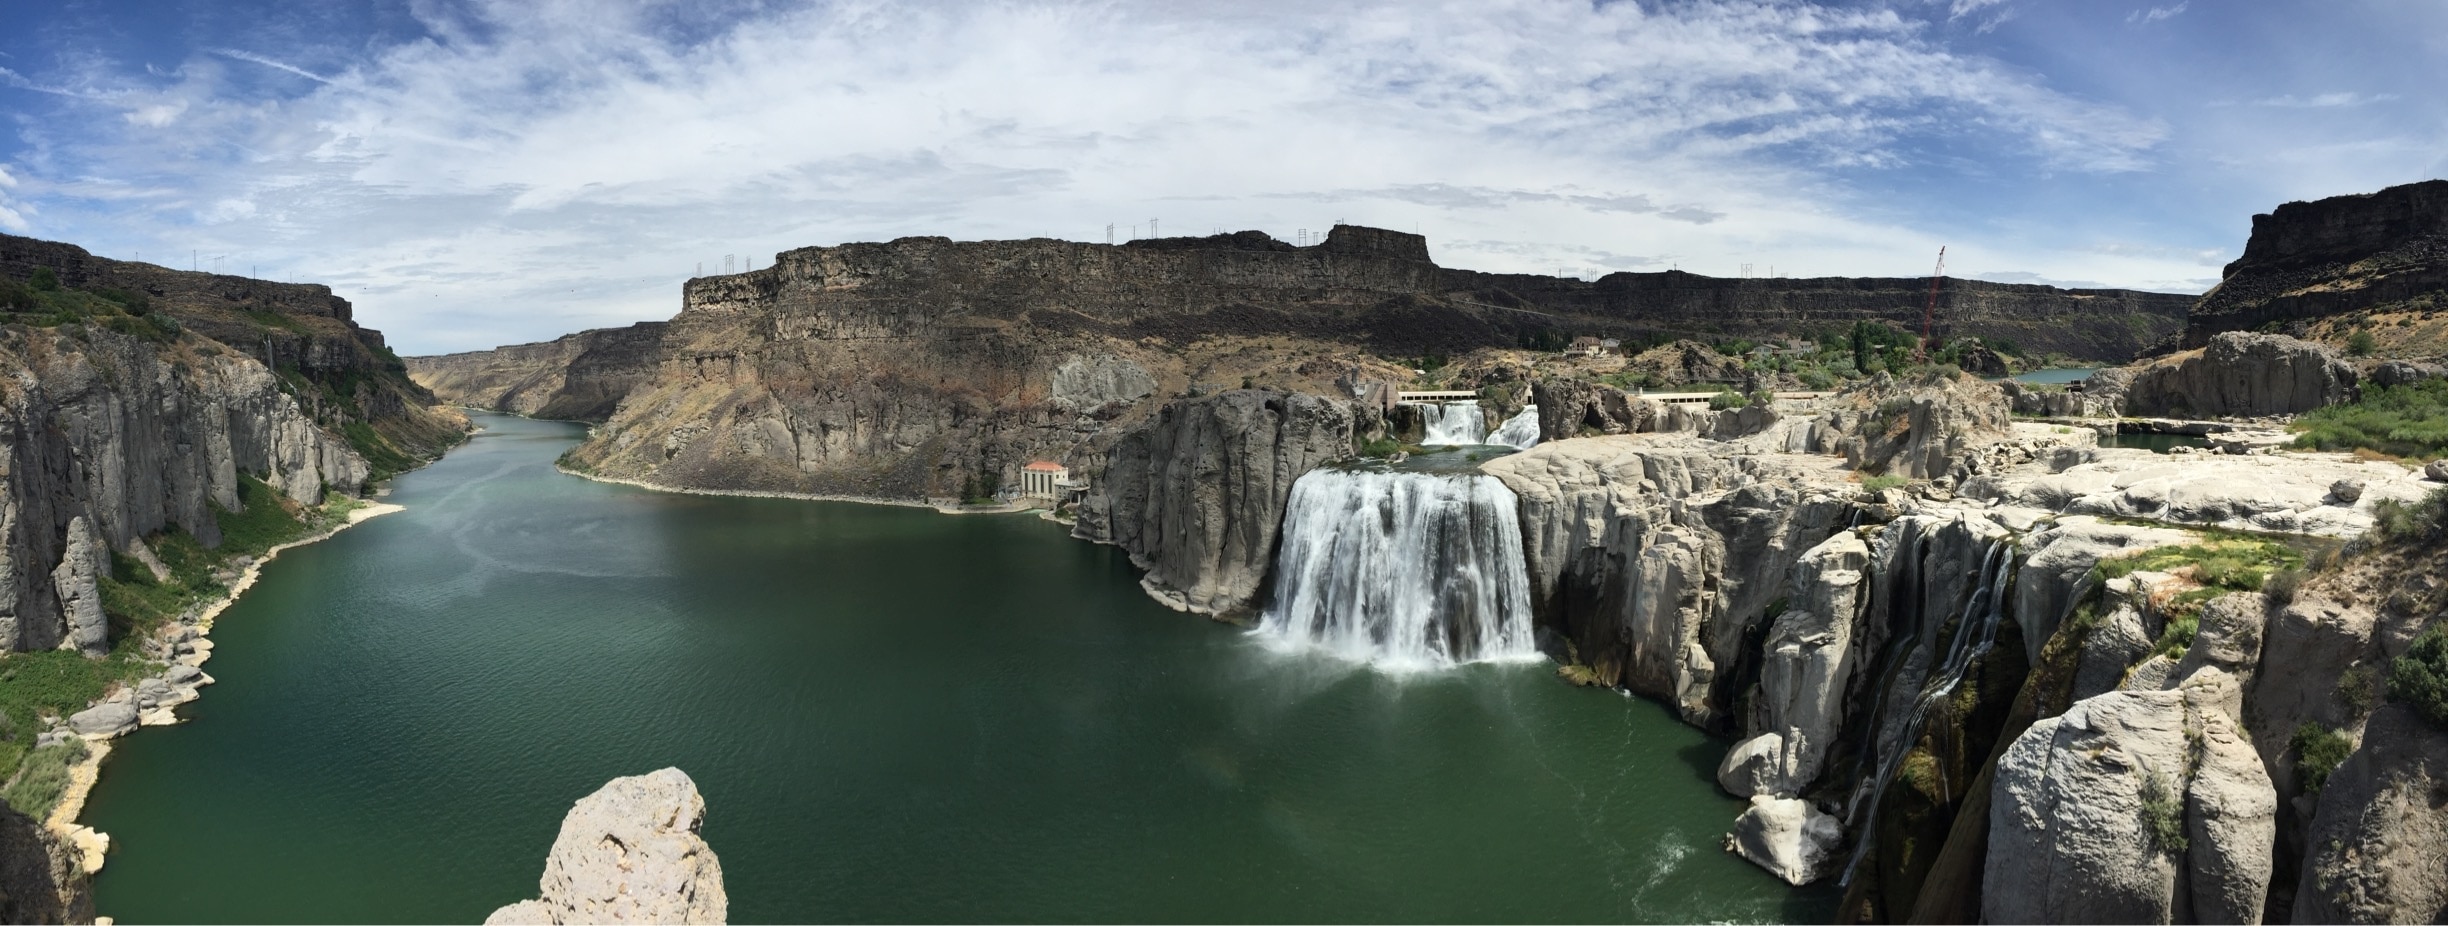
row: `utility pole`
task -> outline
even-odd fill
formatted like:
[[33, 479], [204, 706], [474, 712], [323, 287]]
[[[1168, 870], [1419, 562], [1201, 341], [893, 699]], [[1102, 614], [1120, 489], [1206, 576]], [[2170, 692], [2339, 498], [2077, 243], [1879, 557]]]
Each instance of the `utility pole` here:
[[1115, 244], [1115, 224], [1109, 223], [1106, 227], [1106, 231], [1108, 240], [1107, 242], [1109, 246]]
[[1150, 233], [1149, 237], [1152, 239], [1161, 237], [1158, 231], [1158, 220], [1152, 216], [1149, 222]]

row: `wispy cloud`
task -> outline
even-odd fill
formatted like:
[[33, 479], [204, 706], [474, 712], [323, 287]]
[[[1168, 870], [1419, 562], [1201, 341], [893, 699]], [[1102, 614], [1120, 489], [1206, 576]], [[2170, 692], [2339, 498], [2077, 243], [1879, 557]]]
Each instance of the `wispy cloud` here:
[[256, 64], [325, 84], [333, 84], [334, 80], [277, 60], [257, 54], [236, 49], [224, 48], [206, 49], [209, 53], [232, 59]]
[[[411, 6], [433, 35], [306, 68], [225, 45], [93, 104], [122, 118], [66, 120], [25, 130], [42, 166], [19, 171], [45, 234], [159, 250], [200, 246], [306, 278], [331, 278], [409, 351], [468, 348], [671, 314], [678, 279], [708, 257], [908, 234], [1103, 239], [1103, 225], [1160, 214], [1167, 230], [1324, 228], [1333, 219], [1425, 230], [1435, 242], [1533, 242], [1525, 249], [1438, 244], [1440, 259], [1485, 269], [1553, 272], [1554, 241], [1577, 241], [1593, 271], [1673, 261], [1700, 273], [1773, 263], [1789, 275], [1905, 272], [1892, 255], [1921, 252], [1923, 238], [1856, 206], [1838, 174], [1916, 169], [1928, 144], [1976, 138], [1997, 169], [2092, 175], [2152, 170], [2169, 129], [2158, 119], [2052, 89], [2037, 76], [1946, 47], [1925, 23], [1886, 9], [1829, 8], [1791, 0], [1705, 0], [1667, 5], [1508, 0], [1435, 7], [1386, 1], [1314, 16], [1287, 0], [1207, 5], [851, 3], [742, 12], [683, 36], [662, 23], [670, 8], [626, 3]], [[2013, 12], [2002, 0], [1952, 0], [1948, 15], [1989, 18]], [[228, 60], [274, 69], [313, 82], [248, 81]]]
[[2349, 92], [2333, 92], [2304, 97], [2286, 95], [2254, 100], [2251, 105], [2280, 108], [2339, 108], [2358, 107], [2397, 100], [2398, 96], [2394, 94], [2368, 94]]
[[2185, 0], [2171, 7], [2152, 7], [2133, 11], [2126, 21], [2130, 24], [2148, 25], [2171, 19], [2185, 12], [2189, 5], [2189, 0]]

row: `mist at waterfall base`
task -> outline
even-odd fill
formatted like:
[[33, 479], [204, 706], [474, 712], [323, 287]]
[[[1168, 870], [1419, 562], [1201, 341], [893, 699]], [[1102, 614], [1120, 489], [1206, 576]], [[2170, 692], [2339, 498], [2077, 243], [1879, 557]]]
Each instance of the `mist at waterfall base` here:
[[677, 765], [696, 779], [708, 804], [704, 835], [721, 858], [734, 922], [1823, 921], [1833, 914], [1826, 892], [1795, 891], [1717, 846], [1743, 803], [1718, 793], [1710, 777], [1725, 748], [1652, 702], [1558, 683], [1547, 664], [1481, 664], [1397, 677], [1316, 653], [1276, 653], [1234, 627], [1169, 611], [1144, 596], [1125, 556], [1030, 516], [946, 516], [911, 508], [665, 494], [587, 481], [552, 470], [581, 426], [481, 415], [486, 431], [433, 467], [399, 477], [392, 499], [408, 509], [282, 555], [216, 624], [212, 686], [175, 727], [151, 727], [117, 742], [83, 820], [112, 835], [110, 861], [94, 882], [99, 912], [125, 922], [479, 922], [497, 906], [536, 894], [545, 856], [571, 803], [614, 777]]
[[1274, 600], [1262, 618], [1258, 634], [1280, 648], [1313, 648], [1353, 661], [1395, 671], [1432, 669], [1480, 661], [1538, 662], [1545, 658], [1535, 649], [1516, 495], [1497, 479], [1477, 473], [1402, 472], [1360, 468], [1322, 468], [1303, 475], [1294, 485], [1287, 507], [1274, 574]]

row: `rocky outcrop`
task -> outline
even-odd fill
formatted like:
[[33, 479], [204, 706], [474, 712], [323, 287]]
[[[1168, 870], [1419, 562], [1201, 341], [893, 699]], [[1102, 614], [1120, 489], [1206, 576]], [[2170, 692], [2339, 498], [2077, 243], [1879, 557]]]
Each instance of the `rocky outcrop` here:
[[1730, 670], [1744, 658], [1746, 637], [1764, 620], [1769, 604], [1784, 596], [1786, 570], [1841, 527], [1848, 500], [1856, 493], [1839, 461], [1832, 458], [1753, 452], [1685, 435], [1630, 435], [1549, 442], [1482, 465], [1518, 495], [1533, 606], [1597, 681], [1665, 700], [1697, 723], [1721, 724], [1731, 707]]
[[88, 923], [96, 921], [89, 874], [79, 862], [82, 852], [38, 821], [0, 805], [0, 921], [11, 923]]
[[2308, 851], [2296, 891], [2292, 917], [2298, 923], [2383, 923], [2438, 922], [2448, 914], [2448, 801], [2448, 732], [2425, 720], [2408, 704], [2381, 706], [2364, 728], [2361, 746], [2329, 775], [2305, 840]]
[[2256, 215], [2243, 255], [2225, 267], [2221, 283], [2203, 296], [2188, 314], [2180, 347], [2204, 348], [2221, 332], [2263, 330], [2269, 326], [2302, 327], [2318, 321], [2425, 299], [2448, 289], [2448, 181], [2430, 180], [2363, 194], [2283, 204], [2268, 214]]
[[1688, 340], [1679, 340], [1641, 352], [1627, 361], [1625, 371], [1643, 376], [1649, 385], [1663, 389], [1740, 387], [1747, 375], [1741, 359], [1720, 353], [1707, 345]]
[[2223, 709], [2205, 705], [2195, 690], [2115, 691], [2079, 702], [2060, 716], [2040, 720], [2014, 741], [1998, 764], [1990, 815], [1989, 854], [1983, 885], [1982, 914], [1989, 922], [2258, 922], [2271, 867], [2275, 796], [2248, 739]]
[[2123, 392], [2123, 414], [2138, 416], [2212, 417], [2256, 417], [2297, 414], [2355, 398], [2359, 376], [2355, 368], [2326, 346], [2282, 335], [2225, 331], [2212, 337], [2205, 347], [2168, 356], [2135, 368]]
[[406, 359], [407, 374], [441, 400], [456, 405], [498, 410], [538, 418], [601, 421], [609, 419], [623, 397], [652, 379], [657, 372], [665, 322], [644, 322], [624, 328], [588, 330], [543, 343], [500, 347], [492, 350]]
[[550, 850], [540, 882], [541, 897], [501, 907], [485, 920], [488, 926], [523, 924], [634, 923], [715, 924], [727, 922], [727, 901], [719, 859], [699, 834], [706, 807], [692, 779], [674, 767], [643, 775], [614, 779], [572, 806]]
[[1292, 484], [1315, 466], [1353, 454], [1354, 413], [1347, 402], [1310, 395], [1259, 390], [1238, 390], [1203, 398], [1178, 401], [1122, 436], [1107, 456], [1102, 474], [1079, 509], [1074, 536], [1123, 548], [1146, 574], [1142, 584], [1158, 600], [1178, 609], [1215, 616], [1240, 617], [1263, 603], [1257, 600], [1273, 558]]
[[257, 476], [296, 504], [319, 503], [327, 489], [354, 494], [367, 480], [371, 466], [348, 443], [323, 429], [277, 376], [258, 362], [213, 341], [186, 336], [164, 346], [94, 325], [69, 329], [0, 328], [0, 368], [14, 371], [0, 402], [0, 646], [23, 650], [68, 645], [96, 655], [108, 649], [96, 580], [110, 574], [110, 551], [132, 551], [147, 536], [174, 526], [210, 546], [220, 543], [215, 508], [238, 509], [240, 474]]
[[1722, 786], [1737, 796], [1764, 794], [1790, 797], [1818, 779], [1845, 719], [1843, 709], [1855, 672], [1864, 655], [1854, 640], [1869, 604], [1870, 548], [1855, 533], [1842, 531], [1806, 552], [1794, 565], [1788, 608], [1775, 618], [1765, 642], [1753, 730], [1759, 731], [1730, 750], [1717, 775]]

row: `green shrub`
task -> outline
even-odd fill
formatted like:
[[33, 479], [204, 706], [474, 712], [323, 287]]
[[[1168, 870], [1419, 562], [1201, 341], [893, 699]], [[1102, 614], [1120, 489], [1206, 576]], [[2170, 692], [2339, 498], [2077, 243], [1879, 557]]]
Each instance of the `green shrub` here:
[[2347, 349], [2350, 354], [2357, 357], [2368, 356], [2373, 353], [2376, 347], [2376, 338], [2370, 331], [2363, 329], [2357, 329], [2349, 335], [2347, 342]]
[[29, 279], [28, 284], [29, 288], [38, 293], [46, 293], [55, 292], [60, 289], [60, 283], [55, 272], [48, 267], [35, 269]]
[[2414, 642], [2405, 653], [2392, 662], [2389, 679], [2389, 697], [2412, 705], [2435, 724], [2448, 728], [2448, 620], [2436, 620]]
[[1750, 403], [1749, 398], [1731, 389], [1724, 389], [1709, 398], [1709, 408], [1713, 411], [1719, 411], [1744, 408]]
[[2448, 539], [2448, 488], [2436, 489], [2410, 506], [2393, 499], [2385, 499], [2375, 504], [2373, 511], [2375, 522], [2373, 531], [2381, 540], [2393, 542], [2433, 543]]
[[2188, 612], [2172, 614], [2166, 621], [2161, 634], [2154, 647], [2154, 654], [2180, 657], [2189, 649], [2198, 633], [2199, 616], [2197, 603]]
[[2331, 730], [2307, 721], [2299, 726], [2290, 743], [2297, 754], [2296, 769], [2305, 794], [2317, 794], [2322, 790], [2328, 777], [2353, 752], [2354, 744], [2343, 731]]
[[37, 302], [34, 293], [22, 283], [8, 279], [0, 279], [0, 310], [15, 311], [30, 311], [36, 308]]
[[2142, 791], [2142, 819], [2146, 834], [2157, 849], [2172, 855], [2180, 855], [2188, 849], [2189, 841], [2185, 833], [2183, 799], [2157, 770], [2146, 768]]
[[1360, 455], [1370, 457], [1389, 457], [1402, 449], [1401, 443], [1389, 437], [1372, 440], [1363, 443], [1359, 449]]
[[1862, 487], [1866, 493], [1877, 493], [1900, 487], [1906, 484], [1909, 480], [1902, 476], [1889, 474], [1869, 477], [1863, 480]]
[[2358, 401], [2324, 407], [2301, 416], [2292, 427], [2301, 432], [2294, 443], [2298, 448], [2337, 451], [2364, 449], [2399, 457], [2426, 460], [2448, 455], [2448, 379], [2432, 379], [2412, 384], [2368, 389]]

